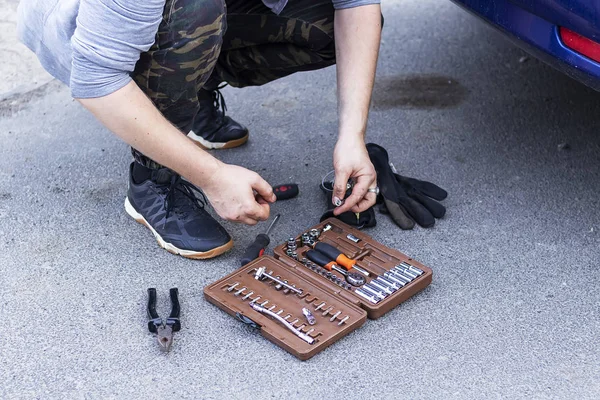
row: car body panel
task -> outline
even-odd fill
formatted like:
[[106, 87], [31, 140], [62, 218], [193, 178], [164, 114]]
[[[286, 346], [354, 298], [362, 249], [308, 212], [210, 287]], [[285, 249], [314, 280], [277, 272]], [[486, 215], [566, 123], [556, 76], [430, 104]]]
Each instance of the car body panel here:
[[600, 42], [600, 1], [592, 0], [451, 0], [455, 3], [478, 16], [508, 35], [514, 42], [537, 57], [574, 78], [595, 89], [600, 91], [600, 63], [566, 47], [560, 38], [558, 26], [565, 27], [590, 39]]

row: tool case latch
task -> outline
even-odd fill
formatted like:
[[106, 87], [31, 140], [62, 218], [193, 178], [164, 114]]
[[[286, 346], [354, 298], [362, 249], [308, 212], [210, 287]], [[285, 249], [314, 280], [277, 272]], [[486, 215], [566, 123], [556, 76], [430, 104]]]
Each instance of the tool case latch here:
[[242, 322], [256, 329], [260, 329], [260, 326], [257, 324], [251, 319], [244, 315], [239, 312], [236, 312], [236, 317]]

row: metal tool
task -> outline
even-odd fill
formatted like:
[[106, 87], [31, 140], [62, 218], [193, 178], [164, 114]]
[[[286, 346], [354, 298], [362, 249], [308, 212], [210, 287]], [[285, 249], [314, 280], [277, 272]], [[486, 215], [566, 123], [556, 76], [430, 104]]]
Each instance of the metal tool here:
[[313, 313], [307, 308], [303, 308], [302, 311], [303, 315], [306, 317], [307, 321], [310, 325], [315, 325], [316, 323], [316, 319]]
[[317, 241], [320, 236], [321, 233], [319, 229], [312, 229], [309, 231], [309, 235], [311, 239]]
[[330, 307], [326, 309], [322, 314], [322, 316], [327, 316], [329, 313], [330, 312], [334, 309], [334, 307]]
[[254, 294], [254, 293], [255, 292], [251, 291], [243, 297], [242, 296], [242, 300], [247, 300], [250, 296]]
[[424, 274], [424, 271], [412, 265], [407, 263], [408, 262], [401, 262], [400, 264], [401, 266], [405, 266], [416, 273], [420, 276], [420, 275]]
[[330, 322], [333, 322], [341, 313], [341, 311], [337, 311], [330, 319]]
[[304, 292], [301, 290], [296, 288], [281, 280], [276, 278], [269, 274], [265, 272], [266, 268], [266, 267], [263, 266], [258, 268], [255, 274], [255, 280], [259, 280], [264, 277], [268, 278], [285, 287], [297, 294], [301, 295]]
[[369, 284], [383, 291], [387, 294], [389, 295], [393, 294], [394, 290], [393, 290], [384, 284], [376, 280], [372, 280]]
[[365, 277], [360, 275], [355, 272], [351, 271], [347, 271], [337, 265], [335, 261], [331, 261], [328, 256], [319, 252], [315, 250], [310, 250], [306, 252], [306, 257], [312, 261], [318, 264], [327, 270], [331, 271], [332, 270], [340, 273], [345, 276], [346, 281], [350, 284], [354, 286], [362, 286], [366, 281]]
[[360, 239], [355, 236], [351, 234], [347, 234], [346, 238], [355, 243], [361, 242], [359, 241], [362, 239]]
[[[279, 291], [280, 290], [284, 287], [282, 286], [284, 285], [279, 284], [275, 285], [275, 289]], [[278, 274], [275, 278], [279, 279], [281, 278]], [[284, 280], [285, 283], [287, 283], [287, 280]]]
[[403, 275], [404, 275], [412, 280], [417, 278], [419, 275], [413, 271], [410, 270], [404, 267], [398, 266], [395, 267], [390, 270], [395, 273], [399, 273]]
[[280, 323], [297, 336], [309, 344], [315, 344], [315, 339], [295, 328], [292, 323], [290, 323], [283, 318], [259, 305], [250, 303], [250, 307], [254, 310], [261, 313], [271, 317]]
[[412, 276], [397, 269], [394, 268], [389, 271], [389, 272], [397, 277], [402, 278], [407, 281], [407, 283], [413, 280], [415, 277]]
[[411, 282], [406, 279], [402, 279], [399, 277], [389, 272], [387, 272], [382, 275], [387, 279], [390, 280], [402, 286], [404, 286], [408, 283]]
[[324, 307], [326, 304], [327, 303], [323, 302], [322, 303], [318, 305], [315, 309], [317, 311]]
[[362, 297], [367, 300], [374, 304], [376, 304], [380, 301], [379, 300], [376, 296], [374, 296], [365, 291], [360, 288], [359, 288], [354, 291], [354, 292], [361, 297]]
[[394, 290], [397, 290], [404, 286], [390, 280], [383, 276], [379, 276], [377, 279], [377, 280], [386, 284]]
[[358, 287], [363, 286], [366, 282], [366, 278], [362, 275], [353, 272], [349, 272], [346, 276], [346, 281], [353, 286]]
[[342, 318], [338, 324], [338, 326], [340, 326], [344, 324], [349, 318], [349, 316], [344, 316], [346, 317]]
[[148, 298], [147, 311], [149, 319], [147, 326], [149, 331], [157, 334], [157, 337], [160, 348], [164, 351], [169, 351], [173, 342], [173, 333], [179, 331], [181, 328], [180, 315], [180, 305], [178, 297], [178, 288], [170, 288], [171, 312], [168, 317], [164, 320], [159, 316], [156, 310], [157, 293], [155, 288], [148, 288]]
[[363, 286], [362, 285], [361, 289], [375, 296], [381, 300], [383, 300], [386, 296], [385, 292], [381, 291], [378, 289], [374, 287], [369, 284], [367, 284]]
[[227, 290], [228, 292], [232, 292], [239, 284], [239, 282], [234, 282], [236, 283], [231, 284], [229, 288]]
[[244, 292], [244, 290], [248, 289], [246, 287], [242, 287], [242, 288], [238, 290], [233, 294], [236, 296], [238, 296]]
[[280, 217], [280, 214], [277, 214], [269, 226], [265, 233], [262, 233], [256, 236], [255, 240], [249, 245], [244, 254], [241, 261], [241, 265], [243, 266], [247, 264], [251, 261], [263, 255], [267, 246], [268, 246], [270, 242], [269, 233], [273, 227]]
[[[290, 290], [286, 288], [286, 289], [283, 290], [284, 295], [285, 294], [289, 294]], [[292, 287], [297, 287], [294, 285], [292, 285]], [[285, 282], [286, 283], [288, 283], [286, 279]]]

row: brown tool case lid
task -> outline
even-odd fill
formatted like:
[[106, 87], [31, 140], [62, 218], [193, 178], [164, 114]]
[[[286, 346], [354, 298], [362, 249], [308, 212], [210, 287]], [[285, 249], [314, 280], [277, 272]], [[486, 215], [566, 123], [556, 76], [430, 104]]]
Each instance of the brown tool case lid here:
[[[207, 300], [232, 315], [247, 323], [253, 323], [260, 327], [262, 335], [302, 360], [306, 360], [359, 327], [366, 321], [366, 312], [358, 306], [340, 295], [341, 288], [332, 288], [325, 285], [316, 285], [314, 281], [307, 279], [306, 274], [299, 273], [298, 266], [289, 266], [270, 256], [262, 256], [205, 288], [204, 293]], [[287, 322], [299, 321], [294, 324], [296, 328], [307, 325], [301, 329], [305, 333], [315, 329], [310, 336], [316, 339], [315, 344], [309, 344], [298, 337], [276, 320], [251, 308], [249, 304], [255, 296], [260, 296], [258, 304], [268, 301], [264, 308], [274, 307], [272, 311], [284, 310], [280, 315], [284, 317], [291, 314]], [[264, 266], [274, 276], [278, 276], [304, 291], [301, 296], [292, 292], [286, 293], [275, 288], [276, 284], [269, 280], [263, 281], [255, 279], [254, 275], [257, 269]], [[315, 316], [317, 324], [310, 326], [302, 313], [304, 307], [308, 308]], [[334, 307], [326, 316], [322, 314], [330, 307]], [[323, 301], [327, 305], [316, 310]], [[229, 286], [238, 283], [230, 292]], [[242, 288], [246, 289], [236, 296], [237, 292]], [[347, 316], [349, 317], [340, 325], [340, 321]], [[244, 300], [245, 295], [253, 293]], [[337, 313], [337, 317], [331, 319]]]

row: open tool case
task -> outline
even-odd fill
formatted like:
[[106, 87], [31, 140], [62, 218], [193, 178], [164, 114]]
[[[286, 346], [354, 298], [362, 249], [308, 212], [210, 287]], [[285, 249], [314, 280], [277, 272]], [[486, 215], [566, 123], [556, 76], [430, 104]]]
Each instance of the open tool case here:
[[[364, 324], [367, 318], [376, 319], [428, 286], [433, 278], [431, 269], [396, 250], [384, 246], [365, 234], [332, 217], [274, 249], [274, 257], [262, 256], [205, 288], [204, 293], [207, 300], [231, 315], [260, 329], [262, 335], [302, 360], [308, 359]], [[309, 259], [320, 246], [319, 242], [333, 246], [343, 253], [331, 271], [318, 266]], [[350, 285], [343, 272], [357, 278], [357, 270], [351, 265], [343, 269], [339, 266], [354, 260], [368, 288]], [[311, 311], [308, 319], [303, 312], [303, 308]], [[312, 326], [309, 321], [311, 314], [315, 320]], [[284, 282], [287, 286], [282, 285], [269, 277]], [[334, 262], [330, 262], [325, 268], [331, 268]], [[257, 272], [261, 277], [256, 280]]]

